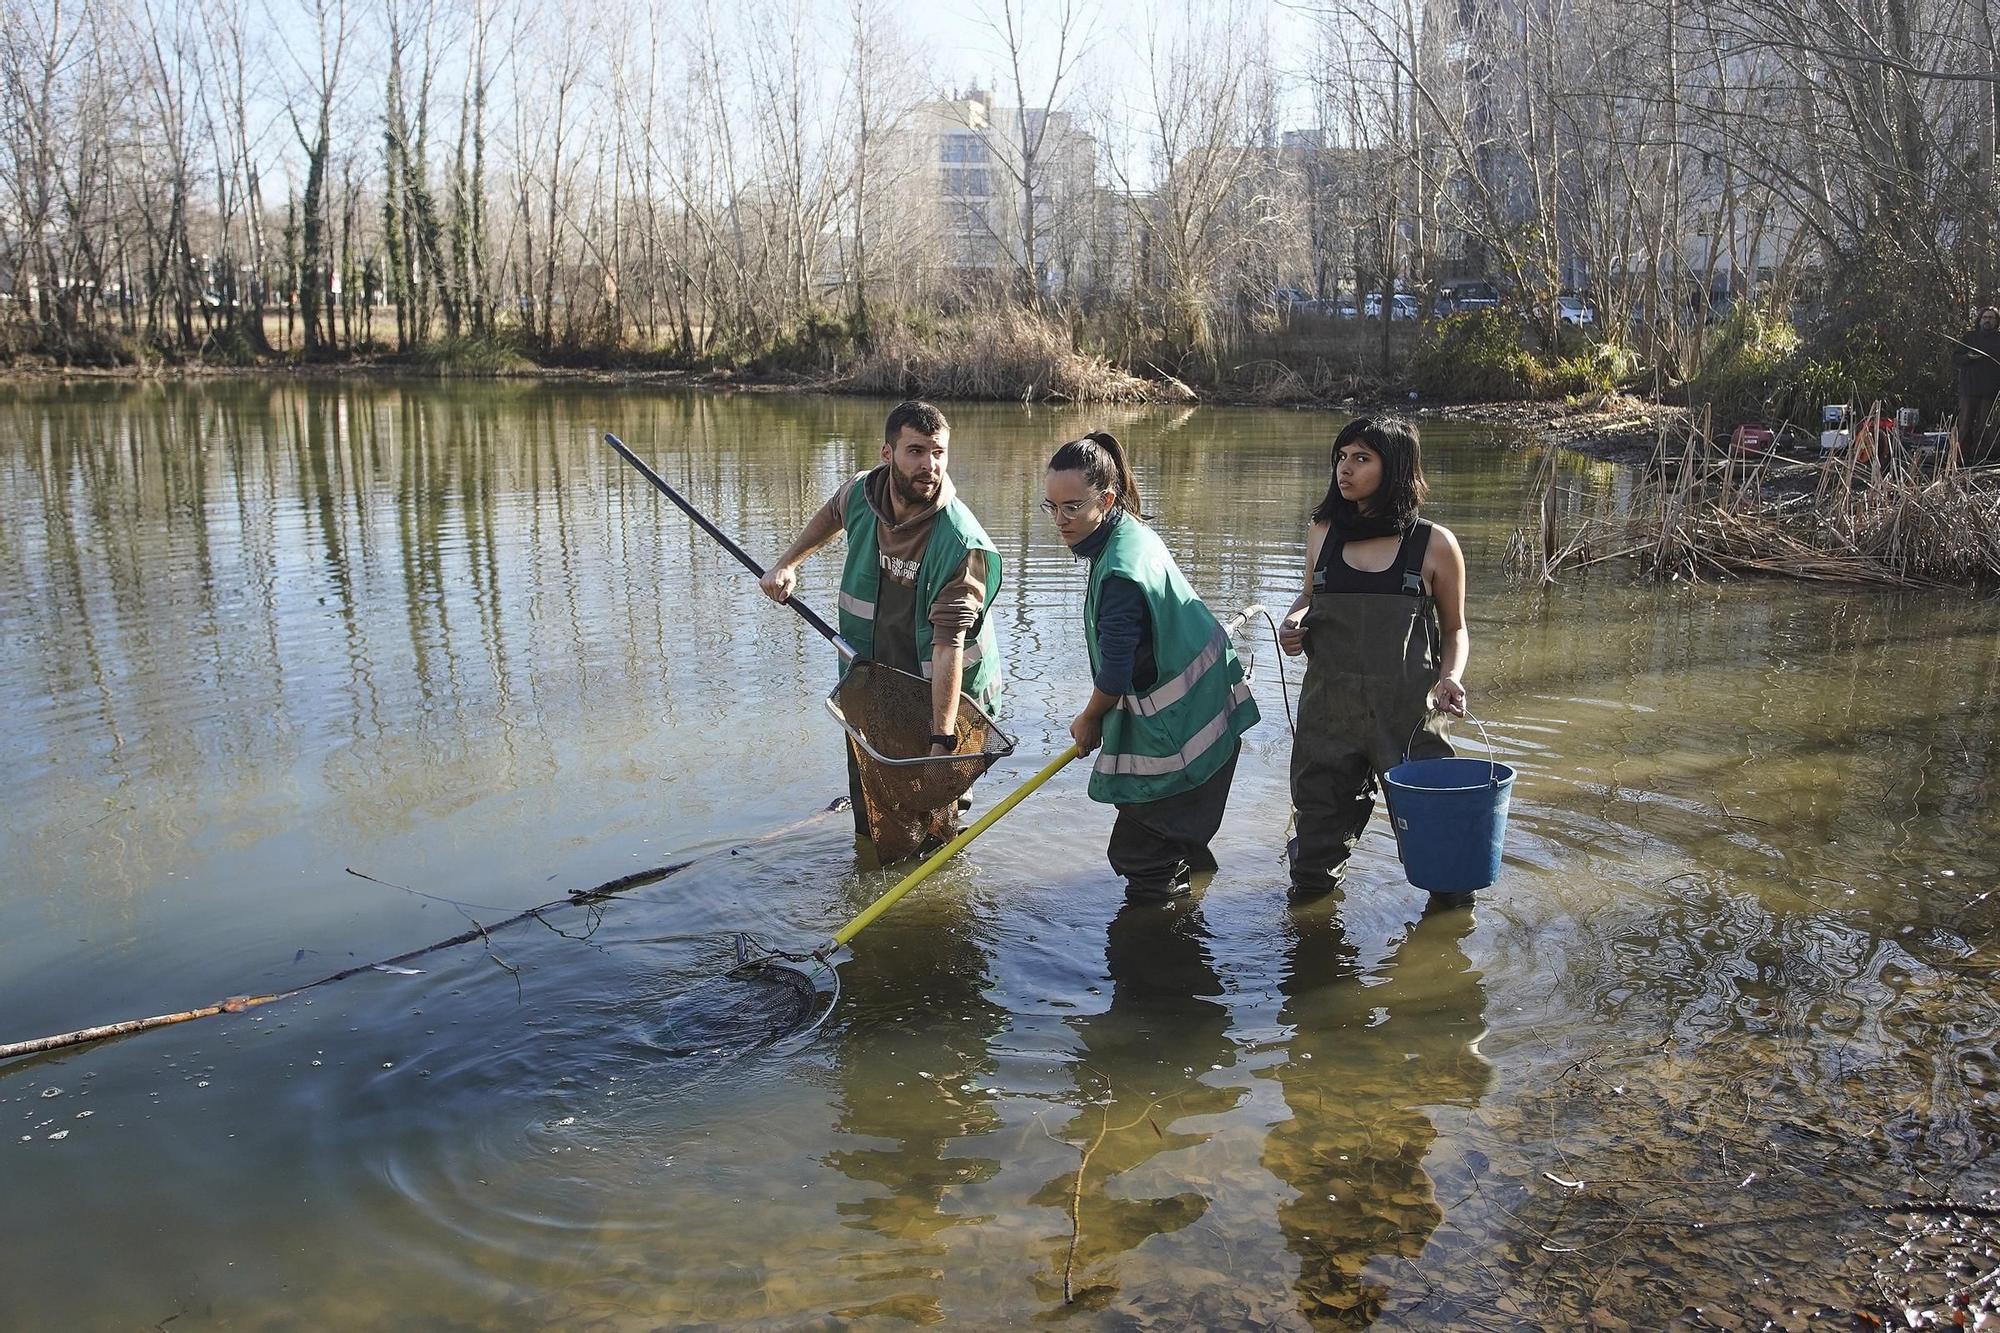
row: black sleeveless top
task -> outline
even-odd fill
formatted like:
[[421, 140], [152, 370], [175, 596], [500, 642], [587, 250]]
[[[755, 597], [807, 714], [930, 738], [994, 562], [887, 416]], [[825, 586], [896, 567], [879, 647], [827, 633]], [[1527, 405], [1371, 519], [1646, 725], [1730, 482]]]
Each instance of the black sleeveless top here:
[[1314, 593], [1401, 593], [1419, 597], [1427, 595], [1421, 576], [1432, 528], [1430, 522], [1418, 519], [1405, 535], [1392, 565], [1384, 571], [1370, 572], [1353, 568], [1341, 557], [1344, 543], [1330, 525], [1313, 573], [1312, 588]]

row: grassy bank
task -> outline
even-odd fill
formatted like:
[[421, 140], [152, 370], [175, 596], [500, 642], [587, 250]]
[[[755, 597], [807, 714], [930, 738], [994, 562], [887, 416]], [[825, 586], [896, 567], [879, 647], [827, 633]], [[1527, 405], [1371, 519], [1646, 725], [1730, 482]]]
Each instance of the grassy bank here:
[[828, 388], [894, 397], [915, 396], [940, 398], [1119, 403], [1197, 401], [1199, 394], [1177, 377], [1160, 374], [1144, 376], [1116, 366], [1102, 353], [1082, 349], [1072, 330], [1056, 319], [1011, 308], [941, 321], [898, 320], [881, 329], [827, 380]]
[[287, 343], [293, 332], [280, 316], [267, 317], [261, 339], [237, 326], [219, 326], [187, 354], [127, 333], [93, 330], [54, 339], [18, 322], [0, 327], [0, 368], [29, 373], [169, 373], [214, 370], [358, 367], [451, 377], [530, 375], [552, 371], [675, 376], [868, 394], [990, 400], [1129, 403], [1150, 401], [1335, 406], [1356, 402], [1485, 403], [1589, 403], [1623, 392], [1714, 405], [1725, 431], [1741, 420], [1806, 423], [1822, 401], [1882, 397], [1941, 410], [1943, 390], [1929, 380], [1897, 399], [1898, 374], [1865, 347], [1843, 357], [1810, 348], [1793, 328], [1750, 310], [1705, 333], [1691, 378], [1664, 377], [1625, 347], [1565, 326], [1548, 348], [1513, 314], [1492, 310], [1418, 322], [1328, 318], [1301, 312], [1240, 314], [1204, 330], [1199, 346], [1171, 337], [1152, 312], [1127, 302], [1098, 307], [1033, 310], [1010, 304], [973, 304], [950, 310], [876, 310], [867, 315], [817, 316], [796, 327], [770, 329], [752, 342], [718, 340], [684, 330], [674, 347], [647, 345], [632, 332], [600, 343], [544, 345], [520, 328], [432, 340], [400, 353], [373, 341], [393, 328], [393, 313], [375, 312], [340, 353], [306, 359]]

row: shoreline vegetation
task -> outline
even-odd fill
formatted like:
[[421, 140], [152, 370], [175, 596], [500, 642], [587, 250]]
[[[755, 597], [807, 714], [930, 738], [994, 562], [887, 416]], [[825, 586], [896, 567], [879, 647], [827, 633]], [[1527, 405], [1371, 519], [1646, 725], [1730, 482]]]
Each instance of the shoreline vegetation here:
[[[536, 353], [526, 341], [502, 337], [438, 339], [402, 353], [374, 344], [334, 357], [251, 351], [248, 340], [222, 340], [194, 355], [162, 353], [136, 340], [110, 339], [57, 356], [0, 340], [0, 382], [280, 376], [538, 380], [653, 384], [727, 391], [825, 393], [1059, 404], [1246, 406], [1353, 412], [1392, 409], [1420, 418], [1475, 421], [1546, 433], [1547, 438], [1603, 456], [1642, 457], [1666, 408], [1620, 391], [1610, 374], [1578, 373], [1581, 363], [1615, 366], [1620, 354], [1594, 352], [1562, 363], [1521, 352], [1510, 330], [1505, 350], [1490, 354], [1499, 316], [1447, 318], [1416, 328], [1373, 320], [1300, 319], [1271, 325], [1222, 356], [1166, 358], [1140, 339], [1082, 323], [1073, 316], [1006, 306], [950, 318], [923, 315], [882, 321], [865, 332], [829, 325], [804, 332], [797, 341], [752, 357], [695, 361], [619, 346]], [[276, 350], [287, 340], [274, 316], [263, 345]], [[1485, 359], [1467, 352], [1468, 333], [1490, 345]]]
[[[1758, 575], [1903, 588], [1976, 587], [2000, 584], [2000, 475], [1960, 465], [1949, 450], [1849, 450], [1820, 459], [1803, 422], [1845, 377], [1770, 354], [1785, 343], [1751, 321], [1724, 329], [1714, 344], [1748, 353], [1668, 391], [1642, 392], [1629, 357], [1610, 344], [1578, 344], [1566, 354], [1529, 352], [1505, 315], [1488, 313], [1384, 330], [1379, 320], [1303, 321], [1299, 329], [1275, 329], [1242, 360], [1162, 367], [1127, 345], [1121, 356], [1055, 314], [1005, 307], [967, 318], [891, 321], [865, 337], [826, 328], [788, 351], [730, 364], [688, 365], [620, 349], [536, 357], [502, 338], [438, 340], [401, 355], [379, 348], [330, 360], [277, 355], [171, 358], [134, 354], [92, 366], [18, 353], [0, 361], [0, 381], [278, 377], [493, 379], [647, 385], [728, 392], [795, 392], [1063, 404], [1244, 406], [1355, 413], [1390, 410], [1422, 420], [1488, 424], [1545, 447], [1528, 520], [1509, 545], [1509, 576], [1545, 585], [1612, 561], [1635, 563], [1640, 576], [1670, 583]], [[1556, 459], [1566, 451], [1638, 469], [1634, 485], [1587, 493]], [[1773, 448], [1747, 454], [1730, 442], [1735, 423], [1774, 420], [1792, 456]]]
[[1869, 443], [1810, 459], [1790, 458], [1775, 448], [1746, 449], [1715, 435], [1710, 418], [1684, 415], [1664, 422], [1634, 484], [1618, 494], [1583, 492], [1556, 462], [1556, 445], [1547, 450], [1534, 487], [1533, 517], [1513, 534], [1507, 558], [1510, 577], [1542, 586], [1607, 562], [1634, 563], [1644, 578], [1668, 584], [1760, 575], [1830, 583], [1911, 589], [1984, 588], [2000, 583], [2000, 469], [1965, 466], [1952, 443], [1932, 447], [1885, 432]]

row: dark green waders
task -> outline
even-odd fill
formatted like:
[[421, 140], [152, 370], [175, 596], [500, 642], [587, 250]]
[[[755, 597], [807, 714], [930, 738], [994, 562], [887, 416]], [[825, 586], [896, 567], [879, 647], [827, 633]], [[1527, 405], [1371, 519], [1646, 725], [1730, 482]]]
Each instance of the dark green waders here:
[[1119, 804], [1106, 855], [1114, 872], [1127, 880], [1126, 900], [1138, 904], [1169, 901], [1190, 891], [1192, 874], [1214, 872], [1218, 867], [1209, 847], [1222, 822], [1240, 750], [1240, 740], [1231, 742], [1232, 752], [1224, 766], [1193, 790], [1153, 801]]
[[1292, 887], [1299, 893], [1322, 893], [1339, 886], [1348, 859], [1371, 817], [1379, 776], [1405, 759], [1450, 757], [1455, 751], [1438, 731], [1428, 703], [1439, 665], [1439, 633], [1434, 603], [1421, 584], [1422, 543], [1399, 554], [1395, 591], [1315, 591], [1305, 618], [1307, 663], [1291, 760], [1291, 788], [1297, 835], [1290, 846]]

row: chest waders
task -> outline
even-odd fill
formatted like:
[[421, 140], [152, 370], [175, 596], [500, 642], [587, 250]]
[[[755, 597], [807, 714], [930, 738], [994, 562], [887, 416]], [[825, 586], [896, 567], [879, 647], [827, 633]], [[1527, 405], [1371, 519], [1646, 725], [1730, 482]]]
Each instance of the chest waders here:
[[1449, 757], [1454, 751], [1438, 730], [1429, 702], [1440, 660], [1440, 631], [1434, 601], [1423, 585], [1422, 568], [1432, 525], [1419, 521], [1406, 536], [1390, 569], [1375, 574], [1346, 565], [1338, 538], [1330, 531], [1313, 576], [1314, 590], [1304, 622], [1307, 660], [1290, 771], [1297, 834], [1291, 849], [1293, 887], [1300, 892], [1323, 892], [1338, 886], [1348, 860], [1371, 816], [1379, 776], [1405, 759]]
[[1161, 539], [1141, 521], [1128, 516], [1117, 519], [1104, 548], [1093, 558], [1085, 603], [1086, 636], [1093, 673], [1100, 670], [1097, 615], [1103, 583], [1114, 575], [1136, 584], [1146, 600], [1158, 678], [1145, 695], [1126, 695], [1104, 720], [1102, 739], [1088, 788], [1090, 799], [1116, 806], [1119, 811], [1106, 852], [1114, 872], [1126, 879], [1129, 902], [1158, 902], [1187, 893], [1191, 874], [1216, 869], [1208, 845], [1220, 827], [1243, 735], [1260, 717], [1228, 635], [1182, 576]]
[[[932, 605], [976, 549], [986, 556], [985, 602], [978, 622], [965, 637], [961, 692], [992, 714], [998, 711], [1004, 681], [989, 611], [1003, 581], [997, 550], [967, 506], [954, 498], [935, 515], [909, 597], [884, 595], [876, 512], [867, 499], [867, 474], [851, 485], [844, 515], [847, 547], [839, 597], [839, 629], [860, 660], [878, 661], [907, 675], [870, 677], [898, 690], [896, 700], [876, 700], [873, 711], [879, 718], [897, 716], [908, 724], [884, 728], [884, 734], [902, 736], [906, 752], [923, 753], [926, 747], [914, 738], [927, 736], [931, 721], [928, 694], [911, 677], [932, 677], [933, 628], [928, 617]], [[958, 802], [930, 810], [903, 809], [881, 784], [882, 770], [864, 764], [851, 739], [847, 746], [847, 766], [859, 861], [867, 869], [904, 860], [925, 846], [948, 841], [956, 831]], [[912, 622], [877, 635], [878, 604], [900, 604]], [[902, 654], [877, 650], [895, 644], [914, 647], [913, 661], [893, 660]]]

